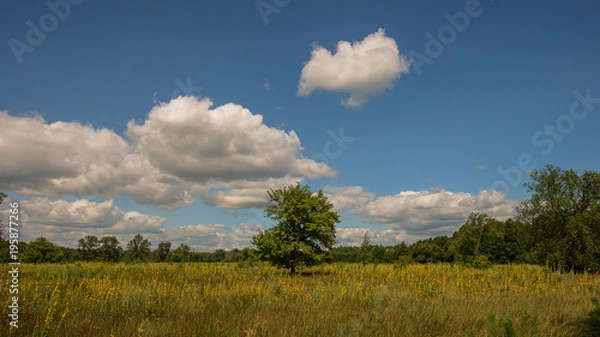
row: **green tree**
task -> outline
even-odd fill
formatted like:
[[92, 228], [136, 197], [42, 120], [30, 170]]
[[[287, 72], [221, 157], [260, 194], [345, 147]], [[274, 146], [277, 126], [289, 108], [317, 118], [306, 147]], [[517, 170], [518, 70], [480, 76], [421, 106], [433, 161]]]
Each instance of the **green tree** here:
[[170, 242], [160, 242], [158, 245], [157, 249], [153, 252], [154, 260], [154, 261], [159, 262], [163, 262], [167, 261], [169, 254], [170, 254], [171, 244]]
[[59, 247], [63, 253], [63, 257], [61, 261], [62, 262], [70, 263], [82, 260], [81, 256], [81, 252], [77, 249], [68, 247], [59, 246]]
[[333, 261], [338, 262], [345, 262], [354, 263], [359, 262], [359, 253], [360, 247], [335, 247], [330, 250]]
[[173, 251], [169, 256], [168, 260], [172, 262], [185, 262], [189, 260], [191, 253], [191, 249], [189, 245], [185, 244], [180, 244], [180, 246]]
[[235, 248], [230, 251], [226, 251], [225, 254], [224, 262], [238, 262], [243, 260], [242, 253], [241, 249]]
[[485, 256], [491, 263], [505, 263], [509, 262], [507, 257], [505, 236], [506, 236], [506, 223], [496, 219], [490, 218], [484, 224], [480, 247], [479, 254]]
[[481, 246], [484, 233], [484, 228], [487, 222], [491, 220], [486, 214], [478, 213], [471, 213], [468, 219], [452, 236], [449, 250], [453, 255], [455, 260], [465, 262], [472, 261], [473, 257], [480, 254]]
[[123, 249], [119, 245], [118, 239], [114, 236], [103, 236], [100, 240], [99, 254], [102, 260], [106, 262], [119, 262], [123, 254]]
[[26, 249], [21, 255], [22, 261], [28, 263], [56, 263], [61, 261], [63, 257], [63, 252], [60, 247], [52, 243], [43, 237], [39, 237], [39, 238], [32, 242], [28, 244]]
[[92, 235], [88, 235], [78, 241], [78, 249], [80, 253], [81, 258], [87, 261], [93, 261], [100, 257], [99, 256], [98, 247], [100, 247], [100, 240], [96, 236]]
[[359, 251], [359, 259], [361, 263], [366, 264], [374, 262], [374, 247], [371, 243], [370, 235], [368, 230], [367, 230], [364, 235]]
[[532, 182], [523, 184], [532, 195], [530, 199], [522, 203], [518, 210], [520, 219], [530, 225], [532, 236], [536, 243], [534, 253], [539, 263], [547, 263], [567, 269], [579, 271], [600, 269], [600, 176], [598, 172], [585, 171], [580, 175], [572, 169], [564, 170], [552, 165], [547, 165], [543, 170], [536, 170], [531, 173]]
[[410, 246], [412, 253], [411, 261], [422, 263], [429, 263], [446, 262], [450, 260], [448, 249], [449, 243], [449, 238], [446, 236], [440, 236], [423, 240], [419, 240]]
[[211, 262], [222, 262], [225, 260], [226, 256], [226, 251], [223, 249], [218, 249], [213, 253], [211, 255]]
[[534, 244], [531, 234], [530, 227], [526, 224], [515, 219], [509, 219], [505, 221], [504, 246], [505, 256], [507, 262], [526, 263], [532, 263], [536, 262], [531, 259], [531, 248]]
[[322, 190], [313, 194], [307, 185], [302, 186], [298, 183], [281, 189], [271, 189], [268, 193], [271, 202], [265, 209], [267, 216], [276, 222], [275, 226], [252, 237], [252, 244], [256, 246], [260, 258], [280, 267], [288, 268], [291, 274], [295, 273], [297, 266], [308, 266], [320, 264], [331, 259], [330, 249], [335, 243], [335, 224], [339, 222], [339, 215], [334, 211], [332, 205]]
[[388, 263], [396, 263], [403, 256], [405, 261], [407, 256], [411, 255], [410, 249], [408, 245], [404, 242], [400, 243], [402, 244], [398, 244], [392, 247], [386, 247], [383, 262]]
[[129, 241], [127, 245], [127, 249], [125, 253], [125, 256], [128, 261], [136, 262], [147, 261], [148, 258], [151, 252], [150, 249], [151, 244], [149, 240], [144, 238], [141, 234], [137, 234]]

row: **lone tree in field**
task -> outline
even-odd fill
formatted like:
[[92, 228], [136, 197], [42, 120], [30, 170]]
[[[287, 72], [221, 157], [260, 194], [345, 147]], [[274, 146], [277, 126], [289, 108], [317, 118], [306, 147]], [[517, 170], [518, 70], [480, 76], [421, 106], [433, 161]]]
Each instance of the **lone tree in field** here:
[[290, 269], [291, 274], [295, 273], [296, 267], [318, 265], [331, 259], [330, 249], [335, 243], [335, 224], [340, 222], [338, 213], [332, 211], [333, 206], [321, 190], [313, 194], [308, 186], [297, 184], [285, 188], [269, 191], [270, 203], [265, 209], [266, 215], [277, 223], [273, 228], [264, 231], [252, 237], [252, 244], [257, 247], [260, 258], [278, 266]]

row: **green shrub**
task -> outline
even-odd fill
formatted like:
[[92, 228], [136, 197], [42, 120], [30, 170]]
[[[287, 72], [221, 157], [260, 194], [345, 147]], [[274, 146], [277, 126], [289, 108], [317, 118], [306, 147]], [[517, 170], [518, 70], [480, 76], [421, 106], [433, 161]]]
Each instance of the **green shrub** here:
[[394, 266], [395, 268], [402, 269], [408, 267], [411, 262], [412, 259], [410, 257], [406, 256], [400, 256], [397, 260]]
[[473, 260], [472, 264], [474, 268], [483, 269], [484, 269], [490, 266], [490, 262], [487, 256], [483, 255], [477, 255]]

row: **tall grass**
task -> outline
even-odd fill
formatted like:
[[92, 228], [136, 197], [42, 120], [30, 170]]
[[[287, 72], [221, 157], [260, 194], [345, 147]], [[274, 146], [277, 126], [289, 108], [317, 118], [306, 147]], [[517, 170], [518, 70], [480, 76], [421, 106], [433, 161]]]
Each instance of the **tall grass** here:
[[[305, 269], [298, 275], [290, 276], [287, 271], [264, 265], [244, 267], [233, 264], [148, 264], [138, 265], [89, 263], [62, 265], [21, 265], [19, 284], [20, 317], [18, 330], [8, 328], [8, 297], [0, 310], [5, 321], [2, 334], [8, 336], [335, 336], [508, 336], [512, 333], [516, 336], [577, 336], [580, 323], [594, 307], [589, 298], [600, 297], [600, 276], [584, 274], [561, 274], [541, 267], [524, 265], [493, 266], [484, 270], [455, 265], [411, 265], [401, 268], [388, 265], [341, 264]], [[3, 292], [8, 295], [8, 273], [2, 273]]]

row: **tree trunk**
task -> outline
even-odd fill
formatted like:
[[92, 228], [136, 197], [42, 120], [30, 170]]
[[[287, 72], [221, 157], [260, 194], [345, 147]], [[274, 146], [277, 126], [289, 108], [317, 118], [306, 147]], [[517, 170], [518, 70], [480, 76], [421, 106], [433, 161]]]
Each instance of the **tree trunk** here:
[[296, 267], [295, 266], [291, 266], [290, 269], [290, 275], [294, 275], [296, 271]]

